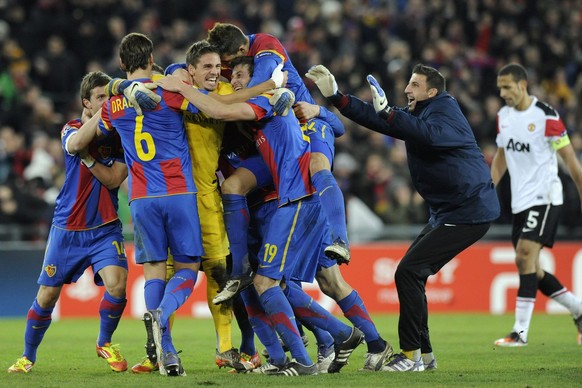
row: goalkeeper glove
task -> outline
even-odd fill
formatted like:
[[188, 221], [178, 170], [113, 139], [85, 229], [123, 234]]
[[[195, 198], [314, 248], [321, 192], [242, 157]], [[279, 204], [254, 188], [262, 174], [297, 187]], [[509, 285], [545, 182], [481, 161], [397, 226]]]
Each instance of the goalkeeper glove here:
[[327, 68], [322, 65], [316, 65], [311, 67], [306, 74], [306, 77], [312, 80], [316, 85], [319, 89], [322, 94], [326, 98], [338, 94], [338, 86], [333, 75]]
[[388, 104], [387, 98], [385, 93], [377, 81], [372, 75], [368, 75], [367, 78], [368, 83], [369, 83], [373, 98], [373, 103], [375, 111], [382, 117], [385, 119], [387, 119], [392, 109]]
[[293, 105], [295, 100], [295, 95], [291, 90], [284, 88], [279, 88], [275, 90], [273, 96], [269, 99], [269, 103], [273, 106], [273, 109], [277, 115], [282, 116], [286, 116]]
[[277, 65], [275, 69], [274, 69], [270, 79], [275, 83], [275, 88], [280, 88], [284, 86], [285, 86], [287, 78], [286, 75], [287, 72], [283, 72], [282, 70], [284, 63], [282, 62], [278, 65]]
[[148, 110], [153, 110], [161, 100], [161, 96], [152, 91], [157, 87], [154, 83], [144, 83], [136, 81], [117, 79], [112, 79], [106, 87], [106, 91], [109, 97], [116, 95], [123, 94], [135, 110], [138, 116], [143, 116], [142, 108]]

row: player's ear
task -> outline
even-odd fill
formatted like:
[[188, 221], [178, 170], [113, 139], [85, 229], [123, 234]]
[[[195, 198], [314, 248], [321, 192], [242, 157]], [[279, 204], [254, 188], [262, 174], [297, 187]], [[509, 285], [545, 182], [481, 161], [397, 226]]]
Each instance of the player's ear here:
[[246, 55], [247, 53], [247, 49], [244, 44], [240, 46], [239, 45], [238, 52], [242, 55]]

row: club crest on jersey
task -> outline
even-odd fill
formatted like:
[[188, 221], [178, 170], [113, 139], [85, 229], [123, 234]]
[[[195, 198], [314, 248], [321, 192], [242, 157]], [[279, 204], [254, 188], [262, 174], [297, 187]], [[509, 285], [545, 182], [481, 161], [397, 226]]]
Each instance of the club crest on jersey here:
[[530, 132], [534, 132], [536, 128], [535, 124], [531, 123], [528, 126], [528, 131]]
[[51, 264], [52, 265], [48, 265], [45, 267], [45, 271], [49, 277], [52, 277], [56, 274], [57, 270], [56, 266]]

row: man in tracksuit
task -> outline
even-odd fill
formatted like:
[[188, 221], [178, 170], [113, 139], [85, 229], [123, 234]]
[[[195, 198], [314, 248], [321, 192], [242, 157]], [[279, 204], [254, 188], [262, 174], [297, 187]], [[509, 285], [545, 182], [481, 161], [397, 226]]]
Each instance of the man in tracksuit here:
[[401, 353], [394, 356], [382, 369], [388, 371], [420, 371], [437, 368], [429, 338], [427, 301], [425, 291], [427, 277], [435, 274], [454, 257], [485, 235], [490, 225], [500, 214], [500, 207], [488, 167], [474, 137], [473, 133], [456, 100], [446, 92], [444, 78], [436, 69], [420, 64], [414, 67], [410, 80], [405, 89], [409, 105], [402, 109], [389, 106], [384, 92], [372, 75], [368, 77], [373, 97], [373, 105], [362, 101], [351, 95], [344, 95], [339, 91], [333, 75], [321, 64], [310, 69], [306, 76], [314, 81], [322, 93], [343, 115], [357, 123], [374, 131], [403, 140], [406, 146], [409, 169], [414, 186], [430, 207], [430, 217], [428, 223], [411, 245], [399, 264], [395, 274], [395, 279], [400, 305], [400, 315], [398, 327]]

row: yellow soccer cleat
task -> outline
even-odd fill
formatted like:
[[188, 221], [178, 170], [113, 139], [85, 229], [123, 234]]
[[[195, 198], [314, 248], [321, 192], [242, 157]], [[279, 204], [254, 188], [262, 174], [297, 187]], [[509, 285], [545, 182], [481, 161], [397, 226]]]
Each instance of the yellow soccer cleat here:
[[34, 365], [34, 363], [29, 360], [28, 360], [26, 356], [22, 356], [24, 357], [19, 358], [12, 366], [8, 368], [8, 372], [11, 373], [27, 373], [31, 370]]
[[126, 359], [122, 356], [119, 350], [119, 345], [111, 345], [110, 343], [106, 343], [105, 345], [101, 347], [97, 345], [96, 348], [97, 356], [105, 359], [108, 363], [112, 370], [116, 372], [122, 372], [127, 370], [128, 368]]
[[140, 374], [150, 373], [159, 370], [157, 363], [155, 364], [146, 356], [137, 364], [132, 367], [131, 369], [133, 373]]

